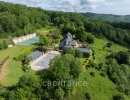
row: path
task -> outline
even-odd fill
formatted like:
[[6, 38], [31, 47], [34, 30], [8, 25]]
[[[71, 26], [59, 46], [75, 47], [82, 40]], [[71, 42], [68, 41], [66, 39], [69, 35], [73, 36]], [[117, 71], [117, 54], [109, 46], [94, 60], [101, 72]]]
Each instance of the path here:
[[7, 63], [8, 65], [8, 59], [6, 62], [2, 67], [0, 74], [0, 83], [3, 84], [4, 84], [6, 76], [8, 72]]

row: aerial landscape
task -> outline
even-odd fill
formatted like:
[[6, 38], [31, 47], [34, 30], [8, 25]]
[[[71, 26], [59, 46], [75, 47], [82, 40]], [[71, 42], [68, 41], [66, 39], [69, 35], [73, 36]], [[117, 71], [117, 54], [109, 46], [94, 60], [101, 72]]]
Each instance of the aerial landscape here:
[[0, 100], [130, 100], [130, 9], [130, 0], [120, 0], [116, 1], [108, 0], [43, 0], [0, 0]]

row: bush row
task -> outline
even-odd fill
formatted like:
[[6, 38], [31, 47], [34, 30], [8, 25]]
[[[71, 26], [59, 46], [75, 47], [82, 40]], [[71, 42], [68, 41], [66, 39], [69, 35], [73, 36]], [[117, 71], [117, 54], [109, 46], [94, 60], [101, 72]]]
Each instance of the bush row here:
[[8, 55], [0, 64], [0, 73], [1, 71], [1, 70], [6, 61], [10, 58], [9, 57]]
[[25, 50], [21, 53], [14, 57], [15, 60], [18, 61], [22, 61], [22, 60], [25, 56], [29, 54], [36, 49], [34, 48], [36, 47], [33, 47]]

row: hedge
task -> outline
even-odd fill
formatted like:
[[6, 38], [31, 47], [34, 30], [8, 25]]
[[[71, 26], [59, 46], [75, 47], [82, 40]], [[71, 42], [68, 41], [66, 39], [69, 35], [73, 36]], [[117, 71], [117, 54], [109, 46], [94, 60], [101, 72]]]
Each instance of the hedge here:
[[8, 55], [0, 64], [0, 73], [1, 71], [1, 70], [6, 61], [10, 58], [9, 57]]
[[30, 48], [25, 50], [21, 53], [19, 54], [15, 57], [13, 58], [17, 61], [21, 61], [25, 56], [29, 54], [36, 49], [34, 48], [36, 47], [32, 47]]
[[90, 55], [90, 53], [83, 53], [83, 57], [86, 58], [88, 58]]

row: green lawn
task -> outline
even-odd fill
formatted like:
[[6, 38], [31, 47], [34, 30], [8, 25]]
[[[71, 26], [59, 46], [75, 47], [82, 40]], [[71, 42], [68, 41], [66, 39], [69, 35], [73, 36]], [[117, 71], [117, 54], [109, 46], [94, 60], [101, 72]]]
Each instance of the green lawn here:
[[[75, 87], [71, 96], [66, 98], [66, 100], [85, 100], [85, 95], [86, 93], [90, 93], [92, 98], [92, 100], [112, 100], [113, 95], [115, 95], [119, 93], [116, 89], [116, 85], [106, 76], [107, 77], [103, 77], [100, 75], [100, 71], [97, 70], [93, 68], [89, 68], [86, 70], [83, 65], [83, 71], [81, 75], [80, 76], [79, 81], [82, 82], [87, 81], [88, 85], [86, 86], [77, 86]], [[108, 42], [108, 40], [104, 39], [97, 39], [96, 37], [95, 42], [96, 43], [89, 45], [94, 49], [96, 57], [95, 61], [97, 64], [101, 62], [104, 62], [105, 61], [105, 57], [111, 53], [106, 50], [109, 50], [109, 48], [103, 49], [104, 45], [106, 45]], [[111, 48], [111, 50], [116, 51], [127, 50], [127, 48], [116, 44], [112, 44], [114, 45]], [[95, 76], [94, 77], [90, 75], [90, 72], [95, 72]], [[127, 99], [125, 100], [130, 100], [130, 98], [127, 98], [129, 97], [125, 95], [123, 96]], [[83, 60], [82, 61], [83, 63]]]
[[14, 46], [14, 47], [6, 49], [7, 50], [1, 50], [0, 53], [0, 62], [5, 58], [8, 56], [12, 59], [14, 57], [21, 52], [28, 48], [30, 48], [30, 46]]
[[9, 56], [10, 57], [7, 64], [7, 72], [9, 73], [6, 73], [6, 75], [5, 79], [0, 83], [4, 86], [11, 86], [17, 83], [20, 77], [25, 74], [30, 74], [35, 75], [35, 71], [30, 70], [30, 72], [28, 73], [23, 72], [21, 62], [15, 61], [13, 58], [21, 52], [26, 49], [30, 48], [30, 46], [15, 46], [11, 48], [9, 48], [5, 50], [0, 51], [0, 63], [5, 57]]

